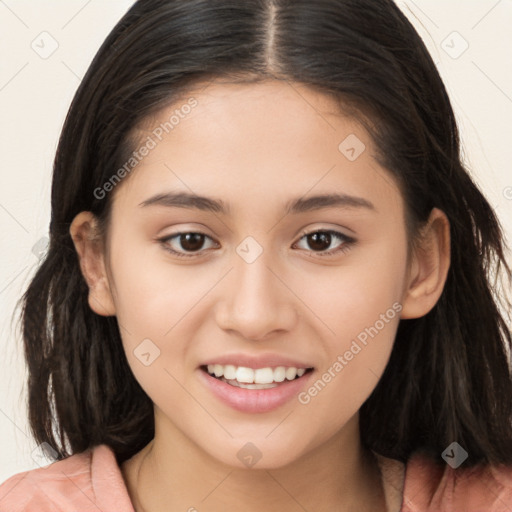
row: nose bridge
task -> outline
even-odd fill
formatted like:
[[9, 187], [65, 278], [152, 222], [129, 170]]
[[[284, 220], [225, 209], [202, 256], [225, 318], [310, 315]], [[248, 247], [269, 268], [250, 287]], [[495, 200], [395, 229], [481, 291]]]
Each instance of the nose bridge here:
[[295, 306], [293, 302], [293, 296], [274, 274], [278, 272], [272, 267], [277, 267], [270, 250], [265, 250], [253, 237], [248, 237], [237, 246], [233, 261], [234, 266], [231, 276], [229, 289], [221, 300], [222, 306], [218, 321], [221, 328], [238, 331], [245, 338], [255, 339], [265, 337], [272, 331], [290, 329], [295, 321]]
[[244, 303], [247, 301], [255, 306], [259, 303], [263, 304], [264, 295], [268, 302], [275, 300], [278, 293], [275, 277], [269, 269], [271, 262], [270, 251], [265, 251], [253, 260], [246, 261], [243, 257], [238, 257], [235, 261], [234, 278], [235, 276], [235, 296], [239, 302]]

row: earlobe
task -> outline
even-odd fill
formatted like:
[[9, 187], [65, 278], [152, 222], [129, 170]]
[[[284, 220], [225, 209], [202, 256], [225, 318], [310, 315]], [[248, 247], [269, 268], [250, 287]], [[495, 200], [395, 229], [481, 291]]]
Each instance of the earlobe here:
[[106, 270], [103, 247], [103, 242], [98, 235], [97, 222], [96, 217], [91, 212], [83, 211], [76, 216], [71, 223], [69, 231], [79, 258], [80, 266], [82, 274], [89, 288], [88, 302], [91, 309], [96, 313], [103, 316], [110, 316], [115, 315], [115, 307]]
[[450, 226], [447, 217], [441, 210], [434, 208], [424, 229], [412, 256], [412, 260], [402, 303], [403, 307], [401, 317], [403, 319], [419, 318], [425, 315], [435, 306], [441, 295], [445, 285], [450, 263]]

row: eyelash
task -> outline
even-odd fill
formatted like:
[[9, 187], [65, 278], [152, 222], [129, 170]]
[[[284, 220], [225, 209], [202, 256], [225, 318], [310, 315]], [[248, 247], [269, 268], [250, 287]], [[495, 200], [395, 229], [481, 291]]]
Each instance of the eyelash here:
[[[326, 257], [334, 255], [338, 253], [345, 253], [356, 243], [355, 239], [337, 231], [331, 230], [317, 230], [309, 232], [303, 232], [298, 242], [307, 236], [320, 233], [324, 234], [328, 234], [341, 240], [343, 243], [336, 248], [325, 252], [311, 251], [307, 251], [310, 253], [317, 254], [321, 257]], [[168, 242], [173, 239], [185, 234], [189, 234], [202, 235], [210, 239], [212, 238], [202, 232], [188, 231], [180, 232], [158, 239], [165, 250], [178, 257], [189, 258], [197, 256], [202, 251], [198, 251], [189, 253], [185, 253], [173, 250], [169, 247]]]

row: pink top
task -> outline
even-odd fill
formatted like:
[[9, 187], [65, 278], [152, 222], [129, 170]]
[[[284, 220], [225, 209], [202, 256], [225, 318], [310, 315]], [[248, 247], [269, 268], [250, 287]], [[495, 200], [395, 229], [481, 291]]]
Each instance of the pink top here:
[[[103, 444], [83, 452], [46, 466], [13, 475], [0, 486], [0, 512], [99, 512], [134, 512], [123, 477], [111, 448]], [[395, 460], [377, 456], [383, 479], [385, 494], [389, 512], [512, 512], [512, 466], [478, 466], [473, 468], [453, 470], [449, 465], [437, 468], [432, 461], [416, 453], [405, 465]]]

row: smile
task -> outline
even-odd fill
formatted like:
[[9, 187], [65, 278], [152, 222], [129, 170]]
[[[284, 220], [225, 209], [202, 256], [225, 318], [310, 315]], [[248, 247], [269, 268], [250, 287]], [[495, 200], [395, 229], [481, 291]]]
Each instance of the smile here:
[[200, 373], [204, 382], [217, 398], [231, 407], [242, 412], [253, 413], [267, 412], [277, 408], [289, 401], [304, 388], [314, 368], [301, 368], [280, 366], [274, 367], [253, 368], [231, 365], [210, 364], [200, 367]]

